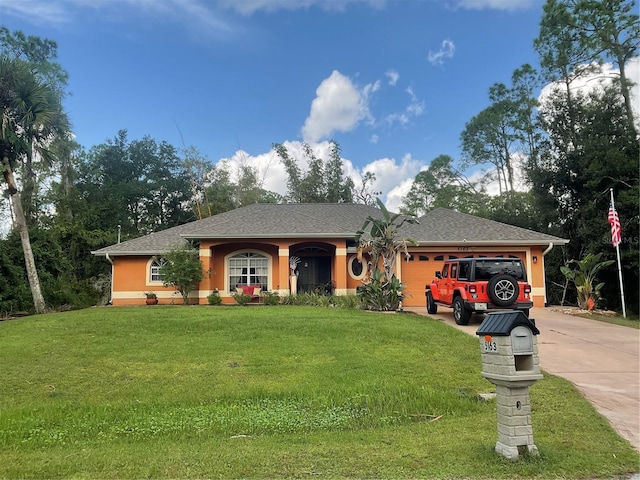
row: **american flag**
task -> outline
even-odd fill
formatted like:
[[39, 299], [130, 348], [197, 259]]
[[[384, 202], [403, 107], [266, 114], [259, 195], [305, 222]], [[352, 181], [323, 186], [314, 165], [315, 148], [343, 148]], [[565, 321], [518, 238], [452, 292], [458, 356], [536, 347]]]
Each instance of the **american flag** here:
[[613, 247], [617, 247], [621, 242], [621, 227], [619, 218], [617, 213], [613, 204], [611, 204], [608, 213], [608, 221], [611, 225], [611, 229], [612, 243]]

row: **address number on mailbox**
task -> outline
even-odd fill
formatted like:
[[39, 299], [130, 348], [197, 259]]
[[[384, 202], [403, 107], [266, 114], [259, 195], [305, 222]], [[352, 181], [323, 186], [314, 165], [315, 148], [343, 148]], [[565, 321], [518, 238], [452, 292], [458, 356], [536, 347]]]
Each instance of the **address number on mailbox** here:
[[485, 339], [482, 344], [483, 346], [483, 353], [498, 353], [498, 346], [496, 341], [492, 340], [487, 340]]

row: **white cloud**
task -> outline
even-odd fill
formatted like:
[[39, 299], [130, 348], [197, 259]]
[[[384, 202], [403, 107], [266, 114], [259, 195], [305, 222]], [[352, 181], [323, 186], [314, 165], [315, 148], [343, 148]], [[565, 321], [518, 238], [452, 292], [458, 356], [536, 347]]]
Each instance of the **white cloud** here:
[[510, 11], [530, 8], [533, 4], [533, 0], [455, 0], [453, 3], [454, 7], [473, 10], [491, 9], [498, 10], [508, 10]]
[[224, 16], [236, 14], [249, 16], [261, 11], [271, 13], [286, 10], [290, 11], [315, 7], [325, 11], [342, 12], [352, 5], [361, 4], [374, 9], [381, 9], [385, 7], [386, 0], [219, 0], [215, 1], [207, 0], [60, 0], [0, 0], [0, 11], [2, 15], [17, 17], [37, 25], [64, 25], [77, 20], [85, 9], [101, 10], [105, 18], [121, 21], [125, 19], [130, 20], [133, 13], [158, 15], [175, 22], [185, 21], [219, 31], [228, 32], [234, 29]]
[[243, 15], [251, 15], [259, 11], [273, 12], [283, 10], [290, 10], [307, 9], [313, 7], [317, 7], [326, 11], [343, 11], [350, 5], [357, 3], [366, 4], [373, 8], [379, 9], [385, 6], [385, 0], [219, 0], [219, 4], [225, 8], [236, 11]]
[[[600, 69], [586, 76], [574, 80], [571, 86], [571, 92], [586, 94], [597, 89], [601, 89], [606, 86], [610, 85], [613, 79], [618, 78], [620, 73], [618, 68], [614, 68], [613, 64], [609, 63], [604, 63]], [[632, 105], [636, 127], [640, 130], [640, 85], [637, 81], [631, 88]], [[629, 79], [636, 79], [640, 78], [640, 55], [628, 61], [625, 67], [625, 73]], [[557, 82], [549, 84], [542, 88], [541, 92], [538, 99], [541, 104], [540, 110], [544, 111], [544, 102], [554, 90], [559, 89], [564, 90], [565, 85]]]
[[397, 71], [391, 70], [387, 70], [389, 71], [385, 72], [385, 76], [389, 79], [388, 81], [389, 85], [394, 86], [396, 85], [399, 79], [399, 74]]
[[[229, 23], [222, 18], [222, 16], [217, 13], [206, 4], [196, 0], [173, 0], [173, 9], [179, 14], [183, 14], [188, 19], [197, 23], [219, 31], [231, 31], [232, 29]], [[163, 6], [162, 2], [152, 1], [150, 3], [159, 7]], [[146, 0], [133, 0], [135, 2], [144, 1]]]
[[423, 114], [425, 108], [424, 101], [420, 101], [415, 94], [412, 87], [407, 87], [406, 91], [409, 95], [411, 99], [411, 102], [407, 108], [407, 113], [408, 113], [414, 116], [419, 116]]
[[381, 199], [390, 210], [397, 212], [401, 204], [401, 197], [400, 193], [403, 189], [406, 182], [410, 181], [409, 188], [415, 177], [420, 170], [423, 162], [415, 159], [409, 154], [403, 157], [399, 163], [395, 159], [389, 158], [378, 159], [366, 165], [362, 169], [361, 173], [371, 172], [376, 176], [376, 180], [370, 189], [381, 192]]
[[403, 199], [407, 196], [413, 184], [413, 178], [409, 179], [405, 179], [398, 185], [388, 192], [386, 196], [385, 206], [389, 211], [398, 213], [403, 203]]
[[439, 65], [443, 64], [445, 58], [453, 58], [455, 50], [455, 45], [451, 40], [447, 39], [442, 42], [440, 50], [436, 52], [433, 52], [430, 50], [427, 57], [430, 63], [434, 65]]
[[[258, 179], [264, 189], [284, 195], [287, 193], [287, 174], [285, 169], [276, 152], [273, 149], [268, 152], [254, 156], [242, 150], [236, 151], [232, 156], [219, 159], [217, 165], [226, 164], [231, 174], [232, 181], [237, 181], [239, 171], [241, 167], [248, 166], [254, 168], [257, 173]], [[299, 142], [283, 142], [292, 156], [299, 150], [301, 154], [302, 150]], [[295, 156], [292, 158], [299, 158]]]
[[379, 82], [367, 85], [360, 90], [348, 77], [335, 70], [328, 78], [322, 81], [316, 92], [316, 97], [312, 102], [310, 112], [302, 129], [302, 135], [305, 142], [315, 143], [337, 131], [347, 132], [353, 130], [363, 119], [371, 119], [368, 105], [370, 95], [380, 88]]
[[0, 0], [0, 11], [4, 15], [18, 17], [37, 25], [43, 24], [52, 25], [63, 25], [76, 21], [88, 10], [99, 11], [103, 18], [114, 22], [130, 21], [138, 15], [145, 16], [154, 16], [164, 18], [174, 22], [188, 23], [191, 28], [195, 25], [204, 27], [220, 32], [231, 32], [233, 28], [216, 7], [209, 2], [198, 0], [166, 0], [162, 1], [150, 0], [67, 0], [63, 1], [43, 0]]
[[[237, 176], [241, 167], [249, 166], [255, 169], [263, 188], [283, 195], [287, 194], [287, 185], [288, 175], [276, 151], [272, 149], [268, 152], [253, 156], [242, 150], [238, 150], [230, 157], [219, 159], [218, 164], [222, 163], [228, 166], [233, 181], [237, 180]], [[283, 145], [291, 158], [295, 161], [302, 172], [306, 172], [308, 168], [308, 162], [302, 142], [296, 141], [284, 141]], [[310, 144], [313, 152], [316, 157], [324, 160], [329, 158], [331, 146], [329, 140], [314, 144]], [[359, 174], [350, 161], [345, 159], [343, 166], [345, 174], [353, 178], [356, 183], [360, 180]]]
[[[403, 198], [408, 192], [415, 177], [423, 166], [423, 162], [415, 159], [408, 153], [399, 162], [391, 158], [384, 158], [375, 160], [366, 165], [361, 169], [357, 169], [349, 159], [343, 158], [343, 170], [346, 176], [352, 178], [355, 184], [359, 184], [363, 175], [367, 172], [373, 173], [376, 177], [376, 181], [368, 187], [372, 191], [377, 191], [381, 192], [380, 198], [390, 210], [395, 212], [399, 211]], [[229, 168], [233, 180], [237, 180], [237, 174], [241, 166], [250, 166], [256, 169], [263, 188], [283, 195], [287, 193], [287, 183], [288, 175], [279, 157], [274, 150], [253, 156], [239, 149], [231, 157], [219, 159], [218, 164], [225, 163]], [[282, 143], [286, 148], [291, 158], [295, 159], [302, 172], [306, 171], [308, 167], [302, 143], [297, 141], [287, 141]], [[319, 158], [329, 159], [330, 142], [325, 141], [311, 145], [314, 154]]]
[[401, 125], [405, 125], [410, 122], [409, 121], [409, 116], [404, 112], [400, 112], [402, 113], [395, 113], [389, 114], [385, 117], [385, 121], [390, 125], [397, 123]]
[[3, 15], [13, 16], [30, 21], [37, 25], [45, 23], [52, 23], [57, 24], [71, 22], [71, 16], [66, 7], [58, 3], [42, 0], [23, 0], [19, 1], [13, 0], [0, 0], [0, 10]]
[[409, 123], [412, 118], [422, 115], [425, 109], [425, 105], [424, 101], [420, 101], [415, 94], [411, 86], [405, 90], [410, 98], [410, 102], [403, 112], [399, 112], [390, 114], [385, 117], [385, 121], [390, 125], [397, 123], [401, 125], [405, 125]]

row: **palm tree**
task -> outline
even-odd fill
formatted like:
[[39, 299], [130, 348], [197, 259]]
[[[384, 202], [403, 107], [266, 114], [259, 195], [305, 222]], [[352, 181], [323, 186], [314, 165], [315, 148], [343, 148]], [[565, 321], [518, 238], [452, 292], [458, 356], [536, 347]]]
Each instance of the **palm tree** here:
[[[390, 280], [395, 272], [395, 265], [397, 254], [403, 251], [408, 258], [408, 243], [416, 244], [415, 240], [409, 238], [405, 239], [398, 235], [398, 230], [404, 223], [413, 224], [418, 224], [417, 219], [413, 217], [399, 214], [391, 214], [387, 209], [381, 200], [377, 197], [376, 201], [382, 213], [382, 218], [367, 217], [361, 229], [356, 233], [355, 240], [358, 245], [358, 257], [361, 258], [363, 251], [369, 251], [372, 259], [372, 266], [374, 270], [378, 268], [379, 259], [382, 258], [384, 274], [386, 278]], [[369, 227], [368, 238], [364, 238], [366, 234], [367, 227]]]
[[18, 186], [13, 173], [17, 162], [30, 162], [35, 154], [47, 159], [51, 157], [47, 147], [54, 138], [68, 131], [68, 122], [61, 105], [60, 98], [53, 87], [37, 79], [34, 73], [23, 60], [1, 57], [0, 62], [0, 154], [3, 176], [6, 181], [16, 226], [19, 232], [25, 259], [26, 271], [32, 294], [35, 311], [39, 313], [45, 312], [45, 304], [41, 289], [30, 240], [27, 223]]

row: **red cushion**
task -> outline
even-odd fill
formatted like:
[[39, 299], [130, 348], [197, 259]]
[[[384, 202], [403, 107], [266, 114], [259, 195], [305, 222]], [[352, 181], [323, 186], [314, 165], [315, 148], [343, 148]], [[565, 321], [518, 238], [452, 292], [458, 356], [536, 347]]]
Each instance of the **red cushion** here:
[[240, 289], [244, 292], [244, 294], [252, 296], [255, 288], [260, 288], [260, 285], [240, 285], [236, 287]]

